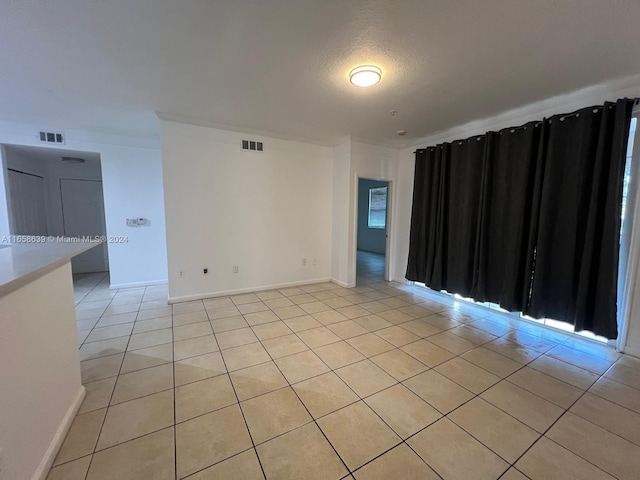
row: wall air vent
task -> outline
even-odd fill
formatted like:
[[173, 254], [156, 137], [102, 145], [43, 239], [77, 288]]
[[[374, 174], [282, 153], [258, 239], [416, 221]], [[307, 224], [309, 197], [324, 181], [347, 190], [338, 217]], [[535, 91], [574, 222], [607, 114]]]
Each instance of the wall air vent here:
[[262, 152], [264, 151], [263, 142], [247, 140], [242, 140], [241, 144], [242, 148], [242, 150], [249, 151]]
[[54, 144], [65, 144], [65, 135], [61, 132], [39, 131], [38, 137], [39, 141], [43, 143]]

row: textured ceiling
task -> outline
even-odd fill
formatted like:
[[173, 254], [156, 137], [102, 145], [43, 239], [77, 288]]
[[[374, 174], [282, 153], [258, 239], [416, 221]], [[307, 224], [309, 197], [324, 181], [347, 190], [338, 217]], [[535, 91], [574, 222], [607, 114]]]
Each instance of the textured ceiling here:
[[[181, 0], [0, 0], [0, 119], [31, 123], [54, 128], [80, 128], [100, 131], [158, 134], [157, 112], [163, 117], [199, 124], [263, 131], [332, 144], [345, 135], [382, 142], [398, 140], [396, 130], [407, 130], [405, 141], [599, 82], [640, 73], [640, 2], [636, 0], [369, 0]], [[383, 82], [369, 89], [359, 89], [348, 82], [349, 69], [369, 62], [383, 68]]]

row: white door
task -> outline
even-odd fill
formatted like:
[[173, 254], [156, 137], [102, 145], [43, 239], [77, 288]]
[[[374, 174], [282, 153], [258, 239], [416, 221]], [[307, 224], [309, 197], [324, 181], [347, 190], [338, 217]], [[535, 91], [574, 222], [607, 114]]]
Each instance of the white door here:
[[11, 233], [17, 235], [26, 235], [47, 236], [47, 231], [46, 212], [43, 177], [9, 169], [8, 173], [9, 195], [10, 199], [12, 224]]
[[[102, 181], [66, 179], [61, 179], [60, 183], [63, 214], [64, 235], [69, 237], [98, 236], [106, 235], [102, 186]], [[107, 243], [106, 242], [72, 259], [72, 273], [80, 273], [108, 271], [108, 262]]]

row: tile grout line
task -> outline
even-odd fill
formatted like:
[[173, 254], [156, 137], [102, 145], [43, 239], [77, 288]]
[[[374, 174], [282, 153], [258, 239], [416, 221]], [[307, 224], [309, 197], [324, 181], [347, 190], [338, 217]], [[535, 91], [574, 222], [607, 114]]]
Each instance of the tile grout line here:
[[[213, 336], [216, 342], [217, 347], [224, 365], [226, 373], [224, 374], [227, 376], [235, 395], [238, 407], [242, 416], [244, 424], [250, 440], [264, 478], [266, 480], [266, 474], [260, 458], [257, 451], [255, 442], [252, 435], [238, 396], [235, 386], [231, 378], [229, 369], [228, 369], [226, 361], [222, 353], [218, 340], [213, 331], [213, 328], [209, 314], [205, 306], [205, 313], [209, 321]], [[203, 470], [223, 461], [224, 461], [232, 457], [228, 457], [217, 462], [202, 469]], [[242, 453], [250, 449], [248, 449], [236, 454]]]
[[[89, 465], [87, 469], [85, 480], [88, 477], [92, 462], [93, 462], [93, 455], [98, 451], [97, 448], [98, 443], [102, 434], [103, 429], [107, 419], [107, 416], [111, 407], [111, 403], [112, 399], [117, 387], [118, 381], [126, 353], [131, 337], [129, 336], [120, 365], [114, 387], [109, 398], [109, 402], [105, 408], [105, 414], [102, 420], [98, 435], [97, 435]], [[109, 306], [113, 300], [116, 296], [120, 289], [118, 289], [112, 299]], [[104, 450], [110, 447], [106, 447]], [[111, 446], [115, 447], [116, 445]]]
[[[178, 462], [177, 447], [177, 426], [176, 389], [176, 380], [175, 357], [175, 351], [174, 347], [175, 343], [174, 328], [173, 306], [171, 306], [171, 336], [172, 340], [171, 345], [171, 356], [173, 392], [173, 423], [172, 430], [173, 428], [174, 458], [174, 479], [178, 480], [177, 460]], [[136, 322], [137, 320], [137, 314], [136, 316]]]
[[[365, 465], [373, 461], [386, 453], [396, 447], [404, 443], [413, 450], [406, 442], [406, 440], [401, 437], [373, 408], [366, 403], [365, 399], [369, 397], [398, 385], [402, 385], [402, 381], [399, 381], [382, 369], [381, 370], [391, 377], [395, 382], [394, 384], [370, 395], [365, 397], [361, 397], [358, 393], [353, 390], [353, 388], [342, 379], [339, 374], [320, 357], [315, 353], [313, 348], [309, 347], [307, 343], [301, 338], [297, 335], [298, 331], [293, 333], [298, 337], [298, 339], [303, 342], [308, 349], [310, 351], [324, 363], [327, 368], [329, 368], [329, 371], [308, 378], [296, 383], [296, 384], [301, 383], [312, 378], [329, 373], [334, 373], [340, 380], [343, 383], [351, 390], [358, 400], [350, 403], [334, 411], [328, 413], [318, 418], [315, 418], [308, 409], [306, 405], [299, 396], [297, 392], [277, 363], [276, 358], [272, 357], [271, 353], [265, 348], [261, 340], [260, 342], [263, 348], [271, 358], [273, 362], [287, 382], [288, 385], [273, 391], [275, 391], [283, 389], [288, 387], [292, 390], [298, 399], [300, 403], [305, 409], [314, 423], [323, 435], [338, 457], [342, 462], [347, 469], [348, 473], [347, 476], [353, 473], [361, 468]], [[364, 464], [353, 470], [349, 468], [344, 460], [338, 452], [333, 444], [329, 439], [324, 431], [317, 422], [321, 418], [331, 415], [331, 414], [355, 404], [362, 401], [364, 405], [370, 410], [400, 439], [400, 443], [393, 446], [389, 449], [376, 456]], [[302, 427], [302, 426], [307, 425], [312, 422], [308, 422], [308, 423], [278, 435], [264, 442], [265, 443], [278, 437], [285, 435], [290, 432]], [[364, 360], [359, 360], [355, 362], [344, 365], [338, 368], [343, 368], [365, 360], [370, 360], [370, 357], [364, 357]], [[433, 468], [418, 455], [419, 458], [433, 471], [438, 475], [438, 477], [442, 478]], [[298, 352], [288, 355], [282, 357], [278, 357], [278, 359], [283, 358], [307, 351]], [[272, 391], [253, 397], [254, 398], [272, 393]], [[340, 340], [332, 343], [338, 343], [341, 341], [347, 343], [345, 339]], [[377, 368], [381, 368], [374, 363], [376, 362], [372, 362]], [[326, 325], [322, 324], [324, 328], [327, 328]], [[399, 346], [394, 348], [399, 350]], [[424, 402], [429, 405], [427, 401]], [[373, 333], [372, 331], [367, 333]], [[420, 361], [416, 359], [420, 364]], [[363, 353], [359, 352], [361, 355]], [[429, 370], [430, 367], [427, 366]], [[283, 321], [282, 319], [279, 321]], [[310, 315], [313, 316], [313, 314]], [[421, 400], [424, 401], [424, 399]]]
[[[262, 443], [266, 443], [280, 436], [284, 435], [309, 424], [314, 423], [316, 427], [321, 433], [347, 471], [347, 476], [352, 472], [346, 462], [338, 452], [336, 448], [330, 440], [317, 422], [317, 420], [311, 413], [306, 405], [302, 400], [276, 361], [276, 360], [268, 350], [264, 346], [261, 341], [259, 342], [270, 358], [273, 363], [287, 383], [287, 385], [283, 387], [283, 389], [288, 387], [296, 397], [298, 401], [304, 408], [311, 421], [298, 426], [281, 434], [267, 440]], [[333, 371], [319, 356], [318, 358], [332, 371]], [[304, 343], [305, 342], [296, 335], [297, 338]], [[265, 394], [272, 393], [273, 392], [269, 392]], [[301, 351], [296, 353], [302, 353]], [[346, 386], [350, 388], [349, 385]]]
[[602, 376], [602, 374], [598, 379], [593, 382], [569, 407], [565, 409], [559, 417], [542, 433], [538, 439], [534, 442], [513, 462], [512, 466], [515, 468], [515, 464], [523, 458], [525, 454], [529, 452], [543, 437], [549, 440], [570, 452], [608, 475], [614, 476], [613, 475], [575, 452], [564, 446], [556, 442], [552, 439], [546, 436], [546, 435], [565, 415], [579, 401], [588, 391]]
[[[91, 465], [93, 461], [93, 456], [95, 453], [96, 448], [101, 435], [105, 420], [107, 415], [110, 402], [117, 383], [117, 378], [116, 376], [116, 380], [114, 383], [114, 387], [112, 391], [108, 402], [106, 407], [105, 408], [105, 413], [101, 423], [99, 431], [92, 449], [91, 456], [89, 462], [89, 464], [85, 473], [85, 480], [88, 478], [90, 469], [91, 469]], [[105, 312], [106, 310], [113, 300], [114, 297], [115, 299], [115, 293], [114, 295], [111, 299], [107, 305], [108, 306], [105, 308]], [[124, 360], [124, 354], [123, 356], [122, 363]], [[95, 328], [95, 324], [94, 326], [91, 331]], [[79, 348], [83, 345], [84, 345], [84, 341], [83, 343]], [[99, 318], [103, 317], [101, 315]], [[117, 295], [117, 291], [116, 289], [116, 293]], [[91, 332], [89, 332], [90, 336]]]
[[[317, 356], [317, 354], [315, 354], [315, 352], [313, 348], [309, 347], [309, 345], [301, 339], [298, 335], [299, 332], [293, 332], [292, 330], [292, 334], [296, 335], [296, 336], [306, 347]], [[275, 361], [276, 359], [272, 357], [268, 350], [267, 351], [267, 352], [269, 356], [272, 360], [274, 364], [276, 364], [277, 367], [280, 372], [282, 373], [280, 369], [280, 368]], [[474, 343], [474, 348], [472, 349], [478, 348], [481, 346], [491, 342], [493, 340], [489, 340], [491, 341], [479, 344], [475, 344], [475, 342], [471, 342]], [[532, 360], [514, 372], [512, 372], [509, 376], [513, 375], [515, 373], [523, 368], [528, 365], [536, 359], [534, 359]], [[349, 338], [354, 338], [356, 337], [343, 338], [341, 336], [339, 341], [342, 341], [348, 344], [347, 340], [349, 340]], [[507, 380], [508, 376], [507, 377], [503, 377], [499, 376], [500, 378], [500, 380], [495, 384], [487, 388], [490, 388], [503, 380]], [[295, 390], [289, 381], [286, 377], [284, 377], [287, 382], [289, 388], [293, 388], [291, 389], [294, 390], [295, 393]], [[400, 326], [401, 328], [402, 323], [397, 323], [389, 322], [393, 324], [388, 328], [391, 328], [391, 326]], [[175, 415], [175, 391], [174, 394], [174, 425], [176, 425], [175, 420], [176, 420]], [[581, 395], [574, 403], [574, 404], [583, 397], [585, 393], [587, 393], [586, 389]], [[330, 331], [332, 330], [327, 326], [332, 324], [322, 324], [321, 322], [322, 327], [326, 328]], [[251, 328], [251, 330], [254, 334], [255, 336], [255, 332], [252, 328], [259, 325], [250, 325], [247, 327]], [[417, 342], [427, 338], [428, 337], [423, 337], [419, 335], [417, 336], [421, 338], [415, 341]], [[487, 370], [482, 367], [473, 363], [474, 362], [469, 362], [475, 366], [484, 370]], [[557, 422], [569, 409], [565, 409], [565, 410], [563, 413], [556, 421]], [[457, 354], [456, 353], [454, 358], [459, 357], [465, 353], [467, 352], [462, 352], [464, 353]], [[547, 354], [549, 350], [548, 350], [544, 353], [535, 358], [539, 358], [541, 356], [547, 355]], [[569, 362], [565, 362], [561, 359], [555, 358], [557, 357], [551, 357], [553, 358], [564, 363], [568, 363]], [[407, 320], [407, 322], [415, 320], [417, 320], [424, 317], [415, 318], [415, 317], [411, 320]], [[120, 371], [116, 377], [118, 379], [121, 373], [122, 364], [121, 363]], [[394, 344], [394, 348], [395, 350], [400, 349], [401, 351], [401, 346], [395, 346]], [[262, 341], [258, 336], [258, 340], [259, 342], [262, 346], [263, 349], [264, 347], [264, 345], [262, 345]], [[436, 367], [429, 367], [428, 365], [424, 365], [427, 367], [427, 371]], [[370, 356], [365, 356], [364, 359], [372, 360]], [[358, 401], [364, 401], [364, 399], [356, 394], [357, 397], [361, 399]], [[395, 379], [397, 383], [394, 384], [394, 386], [398, 384], [398, 383], [402, 384], [402, 382], [397, 381], [394, 377], [394, 381]], [[335, 373], [335, 370], [330, 368], [329, 366], [329, 371]], [[605, 375], [603, 374], [598, 374], [600, 375], [598, 378], [598, 379], [603, 377]], [[236, 399], [238, 400], [238, 404], [240, 404], [239, 398], [237, 396], [237, 392], [236, 394]], [[468, 322], [462, 322], [461, 325], [464, 325], [470, 323]], [[490, 350], [497, 354], [502, 355], [500, 352], [496, 352], [492, 350]], [[585, 352], [580, 352], [587, 355], [591, 355], [589, 353]], [[331, 310], [335, 311], [338, 309], [331, 307]], [[403, 307], [398, 307], [394, 309], [393, 308], [390, 310], [398, 310], [396, 309], [401, 308]], [[345, 321], [349, 320], [352, 321], [354, 320], [350, 318], [346, 319], [348, 320], [343, 320]], [[502, 337], [507, 334], [503, 334], [502, 336], [496, 337], [498, 338], [502, 338]], [[279, 321], [284, 322], [281, 318], [278, 317]], [[174, 391], [175, 389], [175, 375], [174, 377]], [[246, 418], [245, 420], [245, 424], [248, 430], [248, 424], [246, 424]], [[367, 333], [373, 333], [375, 334], [375, 331], [371, 331]], [[229, 376], [230, 372], [227, 371], [226, 375]], [[209, 323], [212, 328], [211, 321], [212, 320], [209, 320]], [[376, 336], [379, 338], [383, 338], [378, 335], [376, 333]], [[254, 450], [255, 448], [255, 444], [252, 439], [252, 444], [254, 444]], [[321, 361], [326, 364], [322, 358], [320, 358]], [[222, 350], [219, 349], [221, 355], [222, 357]], [[446, 329], [442, 331], [447, 331], [452, 329]], [[419, 360], [417, 359], [415, 360], [421, 363], [423, 363]], [[306, 404], [305, 406], [303, 401], [302, 403], [303, 407], [304, 405], [306, 409]], [[108, 404], [107, 409], [110, 408], [111, 405], [109, 405]], [[111, 298], [110, 304], [113, 299], [115, 296]], [[273, 311], [270, 307], [266, 306], [272, 311], [273, 313]], [[294, 355], [297, 353], [292, 353], [294, 354], [292, 354], [286, 356]], [[314, 420], [312, 415], [311, 417], [315, 423], [315, 418]], [[173, 335], [173, 330], [172, 333], [172, 339], [174, 338]], [[542, 372], [540, 373], [547, 375], [546, 373]], [[215, 332], [213, 332], [214, 337], [215, 339]], [[322, 300], [318, 299], [318, 301], [322, 302]], [[385, 373], [386, 373], [386, 370], [382, 369]], [[555, 380], [557, 380], [562, 382], [563, 381], [558, 379]], [[550, 428], [556, 423], [554, 422], [551, 427], [548, 428]], [[569, 365], [574, 366], [575, 368], [575, 366], [569, 363]], [[173, 327], [173, 320], [172, 322], [172, 329]], [[189, 337], [192, 338], [198, 338], [196, 337]], [[128, 350], [125, 350], [125, 355], [127, 351]], [[359, 304], [353, 304], [357, 306]], [[562, 343], [561, 343], [557, 345], [562, 345]], [[115, 390], [115, 384], [114, 386], [114, 392]], [[477, 396], [481, 395], [479, 394], [475, 395]], [[298, 397], [298, 398], [300, 401], [302, 400]], [[374, 410], [374, 412], [377, 416], [377, 414]], [[280, 338], [278, 337], [272, 337], [275, 338]], [[100, 358], [105, 358], [103, 357], [97, 357]], [[285, 358], [283, 357], [277, 357], [280, 358]], [[373, 301], [378, 301], [374, 299]], [[287, 328], [291, 329], [289, 328], [287, 324]], [[225, 364], [225, 369], [226, 367], [226, 362]], [[234, 393], [235, 391], [235, 386], [234, 388]], [[106, 413], [105, 415], [105, 420], [106, 418]], [[555, 379], [555, 377], [550, 377], [553, 378]], [[231, 382], [232, 384], [233, 387], [233, 382]], [[317, 292], [313, 292], [311, 293], [315, 293]], [[367, 303], [369, 302], [365, 302], [363, 303]], [[376, 315], [374, 314], [372, 313], [372, 315]], [[266, 323], [270, 323], [272, 322], [268, 322]], [[338, 323], [340, 322], [336, 322], [334, 323]], [[451, 328], [455, 328], [457, 327], [453, 327]], [[133, 333], [129, 335], [133, 335]], [[361, 335], [365, 335], [367, 334], [363, 334]], [[217, 343], [217, 339], [216, 337], [216, 341]], [[237, 346], [241, 346], [243, 345], [239, 345]], [[554, 348], [556, 347], [552, 347], [552, 349]], [[504, 356], [507, 358], [510, 358], [508, 357]], [[380, 367], [378, 366], [378, 368], [382, 368]], [[108, 377], [106, 378], [110, 378], [112, 377]], [[352, 390], [350, 386], [349, 388]], [[112, 395], [113, 397], [113, 393], [112, 391]], [[296, 395], [297, 397], [297, 393], [296, 391]], [[571, 408], [572, 404], [569, 408]], [[535, 444], [537, 441], [533, 443]], [[347, 466], [347, 470], [349, 470], [348, 468]], [[264, 475], [264, 471], [263, 469], [263, 473]], [[400, 296], [401, 294], [397, 295]], [[463, 338], [464, 340], [464, 337], [460, 337]], [[443, 417], [440, 418], [444, 418], [444, 415]], [[407, 323], [406, 322], [402, 322], [405, 323]], [[404, 329], [405, 331], [407, 330], [405, 329]], [[411, 342], [414, 343], [416, 343], [415, 342]], [[373, 362], [374, 364], [376, 363], [374, 362]], [[563, 383], [567, 383], [565, 382], [563, 382]], [[429, 403], [427, 402], [426, 402], [427, 404]], [[329, 442], [330, 444], [332, 443], [330, 442]], [[394, 297], [389, 297], [392, 298]], [[320, 327], [315, 327], [318, 328]], [[412, 333], [414, 332], [409, 332]], [[289, 335], [291, 334], [286, 334]], [[333, 342], [336, 343], [338, 342]], [[318, 348], [320, 347], [315, 347]], [[299, 353], [301, 352], [296, 352]], [[124, 360], [124, 355], [123, 358]], [[414, 358], [416, 357], [411, 357]], [[447, 361], [443, 362], [444, 363]], [[249, 368], [251, 367], [246, 367]], [[576, 367], [579, 368], [581, 367]], [[327, 373], [329, 372], [324, 372]], [[489, 372], [492, 373], [494, 372]], [[390, 388], [392, 387], [387, 387]], [[378, 393], [380, 392], [375, 392]], [[534, 392], [529, 392], [532, 393]], [[369, 397], [364, 397], [367, 398]], [[175, 432], [175, 427], [174, 430]], [[320, 430], [322, 431], [321, 428]], [[289, 432], [284, 432], [287, 433]], [[391, 447], [394, 448], [396, 447]], [[327, 300], [326, 298], [325, 300]], [[80, 301], [79, 303], [81, 303]], [[414, 303], [413, 305], [415, 305]], [[243, 315], [242, 313], [241, 315]], [[313, 315], [312, 313], [311, 315]], [[477, 328], [476, 326], [475, 328]], [[452, 331], [451, 333], [453, 333]], [[90, 341], [89, 343], [91, 343]], [[172, 343], [174, 343], [173, 341]], [[255, 343], [254, 341], [253, 343]], [[441, 346], [440, 348], [442, 348]], [[569, 348], [571, 348], [570, 346]], [[306, 349], [305, 351], [307, 351]], [[404, 353], [406, 353], [405, 351]], [[355, 363], [357, 363], [356, 361]], [[519, 361], [518, 363], [520, 363]], [[149, 368], [151, 368], [150, 366]], [[536, 371], [538, 371], [537, 369]], [[423, 373], [422, 371], [421, 373]], [[417, 375], [419, 375], [418, 373]], [[446, 378], [448, 378], [447, 376]], [[451, 380], [450, 378], [449, 380]], [[285, 388], [284, 386], [283, 388]], [[385, 390], [384, 388], [383, 390]], [[253, 398], [255, 398], [254, 396]], [[309, 411], [308, 413], [310, 413]], [[449, 413], [451, 413], [450, 411]], [[299, 428], [298, 426], [297, 428]], [[612, 431], [611, 433], [613, 433]], [[475, 438], [474, 436], [473, 438]], [[620, 438], [622, 438], [621, 436]], [[480, 443], [482, 443], [481, 441]], [[360, 466], [359, 468], [361, 468]], [[139, 310], [138, 311], [139, 313]], [[308, 315], [308, 312], [307, 313]], [[207, 316], [208, 318], [208, 315]], [[134, 323], [135, 325], [135, 322]], [[286, 326], [286, 323], [285, 324]], [[95, 329], [95, 326], [94, 327]], [[212, 329], [213, 331], [213, 328]], [[334, 333], [335, 335], [335, 332]], [[128, 347], [128, 344], [127, 345]], [[218, 346], [219, 348], [219, 345]], [[175, 361], [175, 358], [174, 359]], [[174, 363], [175, 365], [175, 362]], [[377, 367], [377, 364], [376, 365]], [[593, 383], [592, 384], [593, 386]], [[308, 409], [307, 410], [308, 412]], [[384, 423], [384, 420], [383, 421]], [[386, 425], [386, 422], [385, 423]], [[547, 430], [548, 432], [548, 429]], [[546, 431], [545, 432], [546, 434]], [[324, 435], [324, 432], [323, 433]], [[326, 436], [325, 437], [326, 439]], [[328, 439], [327, 440], [328, 442]], [[333, 448], [333, 445], [332, 446]], [[335, 448], [334, 449], [335, 451]], [[259, 460], [259, 457], [258, 458]]]

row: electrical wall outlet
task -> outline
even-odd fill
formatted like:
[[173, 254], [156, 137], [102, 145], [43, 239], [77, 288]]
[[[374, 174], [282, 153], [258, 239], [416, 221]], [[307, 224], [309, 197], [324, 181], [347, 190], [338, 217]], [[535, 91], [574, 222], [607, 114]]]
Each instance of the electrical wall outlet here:
[[317, 265], [317, 259], [315, 256], [312, 261], [312, 263], [313, 265]]
[[307, 260], [306, 258], [302, 258], [302, 265], [305, 266], [307, 265]]
[[235, 265], [231, 268], [233, 269], [233, 273], [235, 274], [239, 273], [239, 266], [237, 265]]
[[180, 278], [184, 278], [185, 274], [184, 270], [180, 270], [179, 272], [179, 276]]

